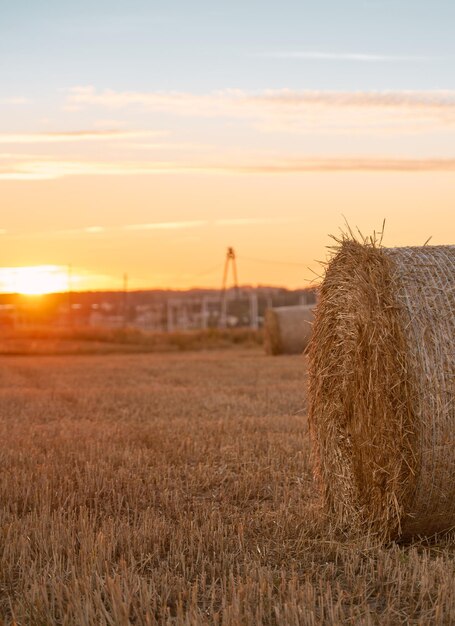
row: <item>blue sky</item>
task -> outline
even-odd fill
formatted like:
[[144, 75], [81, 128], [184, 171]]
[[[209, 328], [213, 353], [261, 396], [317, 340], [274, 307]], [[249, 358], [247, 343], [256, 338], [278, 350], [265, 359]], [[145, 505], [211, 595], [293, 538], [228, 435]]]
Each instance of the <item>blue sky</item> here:
[[[96, 2], [84, 0], [77, 2], [41, 0], [6, 2], [1, 2], [0, 46], [2, 79], [0, 88], [3, 95], [15, 92], [30, 96], [81, 84], [91, 84], [112, 89], [172, 89], [202, 91], [229, 87], [247, 89], [277, 88], [362, 90], [367, 89], [445, 89], [454, 87], [455, 39], [452, 32], [455, 19], [455, 3], [448, 1], [397, 0], [262, 2], [155, 1]], [[304, 53], [319, 53], [320, 57], [305, 58]]]

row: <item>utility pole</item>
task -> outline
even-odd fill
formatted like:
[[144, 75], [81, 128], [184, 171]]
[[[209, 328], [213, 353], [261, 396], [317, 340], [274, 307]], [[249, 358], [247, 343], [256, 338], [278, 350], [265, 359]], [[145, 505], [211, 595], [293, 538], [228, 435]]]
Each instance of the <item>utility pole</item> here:
[[72, 311], [72, 265], [68, 263], [67, 270], [67, 295], [68, 317], [68, 326], [71, 327], [73, 326]]
[[220, 327], [226, 328], [227, 324], [227, 289], [226, 291], [229, 265], [232, 265], [232, 267], [236, 296], [238, 299], [238, 281], [236, 259], [235, 251], [233, 247], [228, 247], [227, 250], [223, 274], [221, 294], [221, 313], [219, 323]]
[[209, 313], [208, 308], [207, 297], [203, 295], [201, 302], [201, 325], [202, 329], [207, 329], [208, 325], [208, 321]]
[[250, 328], [254, 330], [258, 330], [258, 299], [257, 292], [254, 288], [250, 293]]
[[173, 332], [174, 328], [173, 319], [174, 310], [173, 309], [172, 302], [169, 298], [167, 301], [167, 313], [166, 317], [167, 327], [167, 332]]
[[123, 299], [122, 303], [123, 315], [123, 328], [126, 328], [128, 323], [128, 274], [124, 272], [123, 279]]

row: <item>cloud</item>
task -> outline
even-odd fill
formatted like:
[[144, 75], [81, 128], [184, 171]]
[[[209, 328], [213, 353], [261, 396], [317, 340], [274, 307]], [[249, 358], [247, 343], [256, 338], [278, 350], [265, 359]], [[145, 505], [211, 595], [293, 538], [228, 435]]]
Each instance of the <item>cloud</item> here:
[[177, 112], [184, 114], [188, 106], [190, 115], [195, 113], [190, 105], [202, 105], [201, 115], [205, 115], [207, 108], [214, 113], [231, 111], [233, 106], [237, 106], [240, 112], [250, 104], [262, 104], [296, 106], [306, 106], [310, 105], [348, 107], [385, 107], [430, 108], [445, 109], [455, 107], [455, 90], [411, 91], [384, 91], [354, 92], [278, 89], [253, 92], [231, 89], [203, 94], [196, 94], [188, 92], [118, 92], [111, 90], [98, 91], [93, 87], [74, 87], [69, 90], [68, 101], [86, 106], [95, 105], [104, 107], [121, 108], [133, 105], [142, 106], [151, 110]]
[[297, 91], [286, 89], [279, 90], [269, 90], [250, 96], [254, 101], [271, 104], [283, 104], [293, 106], [313, 105], [346, 108], [374, 108], [379, 107], [391, 108], [404, 107], [410, 109], [453, 109], [455, 105], [455, 90], [425, 91], [381, 91], [359, 92], [323, 91]]
[[283, 173], [288, 174], [310, 172], [446, 172], [455, 170], [455, 158], [439, 159], [373, 158], [358, 157], [360, 158], [319, 158], [299, 160], [290, 160], [279, 163], [252, 165], [234, 166], [229, 169], [230, 173], [249, 174], [278, 174]]
[[23, 97], [8, 97], [4, 98], [0, 98], [0, 105], [20, 105], [25, 104], [29, 102], [29, 100]]
[[392, 133], [425, 132], [455, 128], [455, 90], [437, 91], [382, 91], [360, 92], [322, 91], [280, 89], [249, 92], [242, 90], [227, 90], [202, 94], [186, 92], [124, 92], [109, 90], [100, 91], [92, 87], [73, 87], [68, 94], [67, 102], [79, 108], [98, 107], [110, 109], [139, 108], [158, 114], [163, 113], [177, 116], [210, 118], [232, 118], [251, 122], [262, 131], [316, 133]]
[[95, 234], [102, 233], [105, 231], [105, 228], [100, 226], [91, 226], [83, 229], [85, 233], [91, 234]]
[[102, 234], [107, 233], [109, 229], [103, 226], [89, 226], [85, 227], [40, 231], [24, 231], [24, 230], [8, 232], [9, 237], [24, 239], [45, 237], [46, 238], [55, 237], [59, 238], [64, 237], [78, 237], [80, 236]]
[[138, 175], [170, 172], [175, 170], [175, 166], [163, 163], [119, 162], [100, 162], [49, 160], [47, 161], [28, 161], [15, 163], [8, 166], [0, 166], [0, 180], [51, 180], [71, 176], [117, 176]]
[[[328, 157], [324, 158], [307, 156], [299, 159], [283, 159], [272, 161], [262, 161], [242, 163], [203, 163], [195, 164], [148, 162], [80, 162], [52, 161], [31, 161], [14, 163], [0, 166], [0, 180], [6, 181], [25, 180], [33, 181], [58, 179], [70, 176], [124, 176], [202, 173], [216, 175], [257, 175], [298, 174], [308, 172], [447, 172], [455, 170], [455, 158], [424, 158], [420, 159], [384, 157]], [[158, 228], [173, 228], [172, 222], [131, 225], [130, 230], [144, 230]], [[198, 221], [190, 224], [200, 225]]]
[[150, 111], [193, 116], [224, 115], [229, 114], [231, 101], [243, 93], [228, 90], [203, 94], [196, 94], [188, 92], [167, 91], [145, 92], [123, 92], [111, 90], [97, 91], [93, 86], [70, 88], [67, 98], [67, 104], [80, 109], [89, 106], [97, 106], [109, 109], [122, 109], [128, 107], [141, 107]]
[[207, 225], [209, 221], [205, 220], [193, 220], [191, 221], [183, 221], [161, 222], [154, 222], [150, 223], [136, 224], [126, 225], [124, 228], [129, 231], [137, 231], [160, 230], [169, 230], [182, 229], [195, 228]]
[[20, 153], [14, 152], [0, 153], [0, 160], [14, 161], [23, 160], [49, 159], [50, 158], [49, 154], [39, 154], [31, 152], [27, 153], [21, 152]]
[[436, 57], [397, 55], [386, 55], [362, 53], [344, 53], [316, 51], [278, 51], [263, 53], [257, 56], [266, 58], [279, 59], [313, 60], [332, 61], [374, 62], [419, 62], [432, 60], [436, 60]]
[[185, 142], [175, 143], [177, 142], [132, 142], [127, 144], [127, 147], [129, 147], [141, 150], [167, 150], [186, 151], [184, 150], [195, 151], [207, 150], [214, 147], [208, 144]]
[[166, 133], [159, 131], [128, 131], [106, 130], [77, 130], [79, 131], [56, 132], [32, 133], [0, 133], [0, 144], [27, 144], [70, 143], [77, 142], [98, 141], [127, 140], [141, 138], [161, 136]]
[[214, 224], [221, 226], [262, 225], [260, 224], [278, 224], [289, 223], [295, 221], [299, 221], [295, 218], [285, 218], [287, 217], [280, 218], [262, 217], [257, 218], [227, 218], [216, 220]]
[[[18, 232], [7, 233], [11, 237], [24, 239], [34, 238], [67, 237], [77, 237], [96, 234], [118, 235], [125, 236], [125, 231], [133, 233], [137, 232], [190, 230], [212, 225], [217, 226], [235, 226], [269, 224], [279, 224], [300, 221], [300, 218], [271, 218], [267, 217], [253, 218], [230, 218], [211, 220], [178, 220], [162, 222], [154, 222], [122, 225], [118, 226], [90, 226], [75, 228], [46, 231]], [[7, 234], [6, 230], [0, 229], [0, 236]]]

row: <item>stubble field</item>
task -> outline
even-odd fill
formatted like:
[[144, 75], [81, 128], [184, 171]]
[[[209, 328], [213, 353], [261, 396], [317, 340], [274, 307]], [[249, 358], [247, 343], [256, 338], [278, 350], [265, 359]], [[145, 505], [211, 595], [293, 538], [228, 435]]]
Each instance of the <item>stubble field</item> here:
[[378, 546], [373, 539], [349, 540], [335, 535], [320, 514], [312, 476], [306, 409], [304, 357], [265, 357], [258, 348], [224, 351], [177, 354], [147, 354], [3, 357], [0, 367], [0, 429], [1, 433], [0, 516], [1, 524], [0, 613], [3, 624], [33, 625], [124, 626], [131, 624], [233, 625], [246, 624], [455, 624], [454, 537], [406, 546]]

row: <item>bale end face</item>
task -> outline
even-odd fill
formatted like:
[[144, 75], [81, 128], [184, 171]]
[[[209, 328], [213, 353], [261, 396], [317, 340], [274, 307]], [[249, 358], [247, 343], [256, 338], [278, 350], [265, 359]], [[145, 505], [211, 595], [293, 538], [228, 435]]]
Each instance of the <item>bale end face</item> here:
[[266, 311], [264, 330], [264, 340], [266, 353], [271, 355], [288, 354], [300, 354], [307, 349], [311, 336], [314, 313], [314, 305], [295, 305], [297, 306], [276, 307]]

